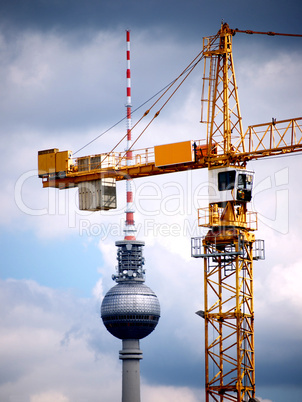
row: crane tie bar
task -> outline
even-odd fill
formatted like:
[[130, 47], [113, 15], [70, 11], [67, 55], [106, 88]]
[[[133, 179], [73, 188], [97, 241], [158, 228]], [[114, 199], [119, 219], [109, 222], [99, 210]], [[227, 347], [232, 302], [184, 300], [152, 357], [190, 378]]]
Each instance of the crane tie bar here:
[[248, 30], [240, 30], [236, 28], [231, 30], [232, 34], [234, 35], [237, 33], [244, 33], [252, 35], [253, 34], [259, 34], [273, 36], [283, 36], [298, 37], [302, 37], [302, 34], [293, 34], [281, 33], [277, 33], [270, 31], [265, 32]]

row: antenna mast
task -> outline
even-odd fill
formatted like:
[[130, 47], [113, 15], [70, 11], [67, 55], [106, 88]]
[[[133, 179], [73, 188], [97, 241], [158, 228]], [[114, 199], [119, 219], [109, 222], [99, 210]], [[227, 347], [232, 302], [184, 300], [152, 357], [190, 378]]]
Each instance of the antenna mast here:
[[[127, 128], [127, 144], [126, 153], [127, 165], [130, 166], [132, 165], [132, 152], [131, 147], [132, 143], [131, 132], [132, 128], [131, 111], [132, 104], [131, 103], [131, 83], [130, 60], [130, 32], [128, 29], [126, 32], [126, 54], [127, 66], [126, 75], [127, 85], [126, 92]], [[124, 233], [125, 233], [124, 240], [136, 240], [136, 230], [134, 222], [134, 207], [133, 202], [132, 179], [128, 177], [126, 183], [126, 217]]]

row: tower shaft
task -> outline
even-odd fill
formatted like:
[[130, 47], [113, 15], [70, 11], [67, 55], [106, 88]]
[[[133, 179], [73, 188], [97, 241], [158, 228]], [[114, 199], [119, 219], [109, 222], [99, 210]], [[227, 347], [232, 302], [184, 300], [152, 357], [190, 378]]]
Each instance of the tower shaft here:
[[141, 402], [140, 393], [140, 361], [143, 356], [142, 352], [139, 347], [139, 339], [124, 339], [122, 345], [124, 346], [120, 352], [120, 358], [123, 362], [122, 373], [122, 402]]
[[143, 267], [144, 263], [144, 259], [142, 253], [144, 242], [138, 241], [123, 240], [115, 242], [118, 248], [117, 255], [118, 263], [117, 274], [112, 277], [118, 283], [107, 292], [103, 300], [101, 308], [101, 316], [104, 324], [108, 331], [117, 338], [122, 339], [123, 345], [119, 355], [122, 362], [122, 402], [140, 402], [140, 361], [143, 357], [142, 351], [140, 350], [139, 341], [147, 336], [154, 330], [158, 323], [160, 316], [160, 306], [157, 298], [155, 294], [149, 287], [144, 284], [145, 271]]

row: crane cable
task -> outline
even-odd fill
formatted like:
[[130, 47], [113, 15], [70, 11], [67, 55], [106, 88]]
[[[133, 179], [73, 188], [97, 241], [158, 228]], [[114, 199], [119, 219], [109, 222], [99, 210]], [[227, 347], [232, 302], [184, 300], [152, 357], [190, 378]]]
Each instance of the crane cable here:
[[[136, 109], [137, 110], [152, 99], [158, 94], [164, 90], [162, 94], [132, 127], [132, 130], [141, 122], [143, 118], [147, 116], [151, 110], [165, 95], [181, 77], [185, 74], [186, 75], [181, 82], [165, 102], [157, 112], [141, 133], [132, 144], [131, 146], [124, 154], [117, 163], [115, 167], [127, 156], [127, 152], [131, 150], [133, 146], [143, 134], [150, 125], [159, 114], [186, 79], [191, 73], [198, 64], [204, 57], [204, 51], [202, 50], [176, 78], [169, 84]], [[96, 168], [99, 168], [106, 159], [120, 144], [126, 137], [127, 132], [116, 145], [107, 153], [103, 159]], [[82, 149], [93, 142], [102, 135], [109, 131], [110, 129], [114, 127], [126, 118], [126, 117], [120, 120], [120, 121], [90, 142], [86, 145], [81, 148]], [[215, 35], [212, 39], [213, 43], [217, 39], [218, 35]]]
[[[157, 104], [179, 79], [181, 77], [185, 74], [185, 76], [176, 88], [155, 114], [140, 134], [135, 140], [132, 144], [130, 148], [125, 152], [121, 159], [122, 160], [127, 156], [127, 152], [129, 152], [151, 124], [160, 113], [180, 87], [192, 72], [198, 64], [204, 57], [204, 49], [198, 53], [198, 54], [190, 63], [179, 75], [176, 79], [175, 79], [167, 86], [164, 88], [168, 88], [164, 92], [153, 104], [135, 124], [132, 129], [136, 127], [144, 117], [148, 115], [151, 109]], [[211, 41], [212, 43], [217, 39], [218, 35], [215, 35]], [[126, 136], [126, 134], [123, 138], [114, 148], [111, 152], [115, 149]], [[120, 161], [115, 165], [117, 166]]]
[[[203, 58], [203, 54], [197, 61], [190, 69], [186, 75], [176, 88], [155, 114], [153, 117], [141, 133], [132, 144], [129, 150], [131, 150], [133, 146], [139, 139], [150, 125], [160, 113], [170, 100], [183, 83], [188, 77], [197, 65]], [[153, 107], [165, 94], [183, 74], [183, 72], [165, 92], [152, 106]], [[151, 109], [151, 108], [146, 112], [145, 113], [143, 117], [144, 117], [148, 114]], [[199, 57], [202, 52], [194, 59], [194, 61]], [[135, 127], [139, 122], [142, 118], [133, 126]], [[188, 69], [187, 67], [186, 72]]]
[[[174, 84], [190, 67], [190, 66], [196, 59], [200, 54], [199, 52], [199, 54], [187, 67], [180, 75], [151, 97], [146, 101], [144, 102], [133, 111], [132, 114], [134, 113], [162, 92], [165, 91], [154, 103], [143, 115], [134, 125], [132, 128], [132, 130], [139, 124], [144, 117], [148, 115], [150, 111], [159, 101], [167, 92]], [[88, 146], [115, 127], [127, 118], [127, 115], [121, 119], [103, 132], [87, 143], [80, 148], [75, 152], [74, 151], [73, 156]], [[112, 153], [122, 141], [126, 138], [127, 134], [127, 132], [122, 138], [108, 154]], [[194, 66], [190, 68], [195, 68], [195, 66]]]
[[[145, 117], [149, 114], [151, 110], [164, 96], [172, 87], [176, 82], [185, 72], [189, 70], [189, 71], [185, 77], [169, 97], [161, 107], [155, 114], [137, 138], [133, 142], [131, 146], [124, 154], [116, 164], [115, 167], [117, 167], [122, 160], [126, 158], [128, 152], [132, 150], [133, 147], [146, 130], [160, 113], [161, 111], [175, 93], [188, 76], [193, 70], [201, 59], [197, 61], [193, 67], [190, 67], [192, 64], [200, 54], [189, 64], [189, 65], [182, 73], [167, 86], [165, 88], [167, 89], [163, 93], [143, 115], [133, 126], [131, 130], [133, 130], [142, 120]], [[106, 154], [105, 158], [102, 160], [98, 166], [99, 167], [104, 161], [117, 147], [126, 137], [127, 132], [118, 143], [114, 147], [110, 152]]]
[[[198, 63], [198, 62], [190, 69], [191, 64], [193, 63], [200, 54], [199, 54], [180, 75], [164, 88], [166, 88], [162, 94], [142, 116], [133, 126], [131, 130], [132, 130], [141, 122], [143, 118], [147, 116], [151, 110], [164, 96], [171, 88], [182, 75], [189, 69], [189, 71], [186, 76], [170, 96], [168, 99], [154, 116], [141, 133], [135, 140], [130, 147], [124, 154], [116, 164], [115, 167], [117, 167], [120, 162], [126, 157], [127, 153], [131, 150], [133, 146], [138, 140], [150, 125], [159, 114], [160, 112], [167, 103], [169, 101], [176, 91], [188, 76]], [[104, 158], [96, 168], [99, 168], [105, 160], [120, 144], [124, 140], [128, 134], [126, 133], [114, 147], [106, 154]]]
[[[150, 111], [159, 101], [167, 92], [182, 75], [189, 69], [191, 65], [196, 59], [200, 54], [199, 52], [199, 54], [187, 67], [179, 76], [172, 81], [143, 103], [131, 112], [134, 113], [162, 92], [165, 91], [154, 103], [143, 115], [135, 124], [132, 128], [132, 130], [139, 124], [144, 117], [148, 115]], [[104, 135], [112, 129], [118, 125], [127, 118], [127, 114], [117, 122], [100, 134], [84, 145], [75, 152], [72, 154], [74, 155], [76, 154]], [[116, 148], [123, 140], [128, 135], [126, 134], [116, 145], [109, 153], [113, 152]]]
[[[75, 152], [72, 154], [74, 155], [76, 154], [104, 135], [112, 129], [118, 125], [127, 118], [127, 115], [124, 116], [124, 117], [100, 134], [90, 141], [84, 145]], [[173, 81], [160, 90], [155, 94], [148, 99], [135, 109], [132, 111], [132, 115], [133, 114], [158, 95], [174, 82], [174, 79]], [[123, 139], [125, 138], [124, 136]]]
[[[203, 51], [199, 53], [199, 54], [189, 65], [179, 76], [179, 77], [175, 79], [169, 84], [159, 91], [154, 95], [134, 110], [133, 113], [134, 113], [151, 100], [160, 93], [165, 90], [162, 96], [152, 105], [150, 109], [146, 111], [140, 120], [134, 125], [132, 129], [144, 118], [155, 105], [183, 74], [187, 71], [189, 67]], [[298, 37], [302, 37], [302, 34], [294, 34], [278, 33], [270, 31], [265, 32], [248, 30], [240, 30], [238, 28], [230, 30], [234, 36], [237, 33], [255, 34], [259, 34], [273, 36], [283, 36]], [[128, 116], [125, 116], [116, 123], [103, 132], [93, 139], [77, 150], [74, 155], [82, 150], [102, 136], [122, 122]], [[211, 44], [215, 41], [219, 35], [217, 34], [212, 37]], [[116, 148], [126, 136], [126, 134], [118, 144], [113, 148], [111, 152], [113, 152]], [[158, 112], [157, 116], [154, 117], [152, 121], [158, 116], [159, 112]], [[198, 62], [203, 58], [201, 57]], [[193, 69], [196, 67], [194, 65]], [[148, 126], [152, 123], [150, 122]], [[147, 127], [143, 130], [145, 131]]]

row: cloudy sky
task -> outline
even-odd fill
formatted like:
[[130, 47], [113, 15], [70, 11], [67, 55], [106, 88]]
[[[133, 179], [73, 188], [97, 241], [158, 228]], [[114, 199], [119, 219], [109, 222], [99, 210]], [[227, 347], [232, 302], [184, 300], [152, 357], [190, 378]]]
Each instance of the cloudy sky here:
[[[43, 190], [37, 172], [37, 150], [53, 148], [75, 152], [125, 117], [125, 29], [131, 29], [132, 104], [136, 109], [175, 78], [202, 49], [202, 37], [216, 34], [223, 19], [233, 28], [302, 34], [301, 16], [302, 6], [300, 1], [177, 1], [33, 0], [13, 0], [0, 2], [0, 126], [2, 167], [0, 225], [1, 229], [0, 308], [0, 400], [15, 402], [117, 402], [121, 394], [121, 364], [117, 355], [122, 344], [105, 330], [99, 317], [101, 299], [114, 283], [111, 279], [116, 263], [115, 241], [121, 239], [125, 204], [125, 184], [118, 182], [118, 209], [107, 213], [82, 213], [77, 209], [77, 191]], [[163, 314], [156, 331], [140, 343], [145, 356], [141, 364], [143, 402], [163, 401], [191, 402], [204, 401], [204, 324], [194, 312], [203, 308], [202, 261], [190, 258], [190, 237], [203, 234], [196, 226], [197, 208], [207, 206], [207, 171], [195, 171], [135, 181], [138, 238], [145, 241], [146, 283], [158, 294]], [[298, 401], [301, 394], [302, 359], [301, 234], [301, 155], [252, 162], [249, 167], [256, 172], [255, 196], [251, 208], [259, 213], [259, 230], [255, 237], [266, 240], [266, 260], [255, 264], [255, 331], [257, 396], [264, 402]], [[236, 73], [244, 128], [249, 125], [270, 122], [271, 118], [284, 119], [302, 116], [302, 39], [238, 34], [233, 38]], [[201, 63], [138, 144], [138, 148], [176, 141], [205, 138], [205, 127], [199, 123], [202, 69]], [[78, 156], [108, 152], [126, 132], [123, 122], [79, 152]], [[147, 105], [133, 114], [133, 120], [140, 118]]]

